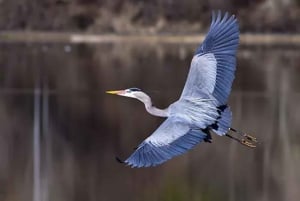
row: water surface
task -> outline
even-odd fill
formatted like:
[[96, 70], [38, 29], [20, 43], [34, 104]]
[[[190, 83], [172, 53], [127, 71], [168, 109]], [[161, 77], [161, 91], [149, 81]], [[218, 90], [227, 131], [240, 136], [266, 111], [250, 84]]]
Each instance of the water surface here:
[[249, 149], [226, 138], [213, 135], [213, 144], [203, 143], [186, 154], [169, 161], [161, 166], [145, 169], [131, 169], [115, 162], [115, 154], [126, 159], [140, 142], [154, 131], [163, 120], [149, 115], [142, 104], [135, 100], [105, 94], [105, 90], [139, 87], [151, 95], [156, 106], [163, 108], [178, 99], [185, 81], [189, 64], [196, 46], [175, 44], [164, 45], [138, 44], [112, 44], [90, 45], [4, 43], [0, 45], [0, 142], [0, 199], [5, 201], [22, 200], [33, 200], [33, 159], [34, 89], [40, 89], [41, 112], [39, 117], [41, 158], [41, 188], [39, 192], [42, 200], [61, 201], [86, 201], [141, 200], [236, 200], [291, 201], [298, 200], [300, 183], [300, 139], [299, 134], [300, 106], [300, 58], [299, 49], [266, 48], [258, 47], [240, 49], [238, 55], [238, 67], [229, 103], [234, 114], [233, 127], [257, 136], [262, 143], [255, 149]]

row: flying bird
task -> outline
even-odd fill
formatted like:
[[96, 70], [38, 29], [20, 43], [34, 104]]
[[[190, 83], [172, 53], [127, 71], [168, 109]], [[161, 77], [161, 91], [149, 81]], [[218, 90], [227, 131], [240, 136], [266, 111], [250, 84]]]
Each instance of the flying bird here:
[[[155, 166], [160, 164], [176, 156], [183, 154], [196, 145], [201, 142], [212, 142], [211, 131], [220, 136], [226, 136], [244, 145], [252, 148], [256, 147], [257, 138], [232, 128], [231, 129], [232, 113], [227, 103], [235, 73], [236, 67], [236, 54], [239, 42], [239, 29], [238, 22], [234, 15], [223, 14], [219, 11], [212, 13], [212, 20], [209, 31], [203, 42], [196, 50], [191, 62], [190, 68], [187, 79], [180, 98], [165, 109], [160, 109], [153, 106], [151, 99], [145, 92], [138, 88], [129, 88], [124, 90], [106, 91], [108, 93], [137, 99], [144, 103], [146, 110], [152, 115], [160, 117], [165, 117], [166, 119], [156, 130], [137, 147], [130, 157], [123, 161], [117, 158], [118, 161], [137, 168]], [[228, 133], [236, 133], [237, 137]]]

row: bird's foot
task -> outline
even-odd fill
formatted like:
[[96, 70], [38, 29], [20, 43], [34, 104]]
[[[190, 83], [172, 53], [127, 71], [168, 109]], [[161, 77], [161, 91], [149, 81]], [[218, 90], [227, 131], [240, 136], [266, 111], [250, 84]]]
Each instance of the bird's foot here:
[[242, 135], [248, 140], [253, 142], [256, 143], [258, 142], [257, 138], [253, 136], [246, 134]]
[[242, 145], [252, 148], [255, 148], [257, 146], [255, 144], [245, 139], [241, 139], [240, 142]]
[[231, 135], [227, 133], [226, 136], [240, 143], [241, 144], [250, 148], [255, 148], [258, 143], [258, 142], [257, 138], [252, 136], [245, 133], [240, 132], [234, 129], [230, 128], [230, 130], [236, 133], [241, 135], [242, 137], [243, 138], [236, 137]]
[[239, 131], [233, 128], [229, 128], [229, 130], [242, 136], [242, 139], [238, 139], [238, 141], [242, 144], [251, 148], [255, 148], [256, 146], [257, 143], [258, 145], [258, 139], [255, 137], [245, 133]]

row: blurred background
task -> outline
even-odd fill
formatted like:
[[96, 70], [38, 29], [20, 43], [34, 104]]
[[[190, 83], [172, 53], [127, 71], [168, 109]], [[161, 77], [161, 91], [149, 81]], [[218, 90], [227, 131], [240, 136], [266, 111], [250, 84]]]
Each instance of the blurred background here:
[[[300, 123], [300, 35], [300, 0], [212, 0], [208, 1], [190, 0], [139, 1], [135, 0], [0, 0], [0, 201], [7, 201], [141, 201], [241, 201], [298, 201], [300, 197]], [[115, 156], [128, 157], [139, 143], [154, 131], [163, 120], [149, 115], [142, 104], [135, 100], [105, 94], [106, 90], [138, 87], [150, 94], [156, 106], [163, 108], [179, 98], [194, 51], [208, 29], [211, 19], [211, 11], [218, 9], [234, 13], [238, 18], [242, 35], [238, 56], [238, 65], [232, 93], [229, 102], [233, 112], [233, 127], [258, 137], [261, 143], [256, 149], [249, 149], [225, 138], [213, 135], [213, 144], [203, 143], [187, 153], [155, 168], [132, 169], [115, 162]]]

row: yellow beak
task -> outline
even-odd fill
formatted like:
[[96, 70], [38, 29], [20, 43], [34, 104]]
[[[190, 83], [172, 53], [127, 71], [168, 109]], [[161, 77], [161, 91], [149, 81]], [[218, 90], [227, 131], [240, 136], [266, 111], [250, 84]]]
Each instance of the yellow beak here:
[[118, 95], [123, 93], [125, 91], [123, 90], [116, 90], [112, 91], [106, 91], [106, 93], [111, 94]]

